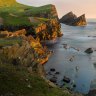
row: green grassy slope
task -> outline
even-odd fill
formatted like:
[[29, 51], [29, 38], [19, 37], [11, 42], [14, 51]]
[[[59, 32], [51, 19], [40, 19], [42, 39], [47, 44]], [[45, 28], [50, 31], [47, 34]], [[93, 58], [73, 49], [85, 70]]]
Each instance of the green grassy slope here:
[[0, 96], [70, 96], [70, 94], [66, 93], [66, 94], [61, 90], [57, 88], [53, 88], [51, 87], [46, 83], [45, 82], [36, 72], [34, 74], [34, 71], [32, 75], [32, 73], [30, 74], [25, 67], [18, 65], [19, 66], [15, 66], [11, 63], [10, 65], [10, 61], [7, 59], [3, 57], [7, 57], [3, 55], [5, 54], [0, 54]]
[[[28, 18], [29, 17], [40, 17], [41, 13], [42, 14], [50, 13], [51, 9], [51, 5], [48, 5], [39, 7], [35, 7], [23, 5], [18, 3], [14, 0], [0, 0], [0, 17], [3, 18], [3, 24], [6, 25], [29, 25], [34, 24], [34, 22], [30, 22]], [[41, 22], [37, 22], [37, 24], [39, 23]]]

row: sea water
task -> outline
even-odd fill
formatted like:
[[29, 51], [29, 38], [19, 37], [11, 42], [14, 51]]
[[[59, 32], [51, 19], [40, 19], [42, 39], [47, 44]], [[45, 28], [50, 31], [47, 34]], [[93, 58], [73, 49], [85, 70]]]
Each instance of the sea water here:
[[[59, 72], [61, 73], [57, 75], [57, 80], [58, 86], [62, 86], [62, 80], [64, 77], [65, 76], [69, 78], [70, 78], [71, 82], [69, 85], [70, 88], [72, 83], [76, 84], [76, 88], [74, 88], [74, 91], [86, 94], [92, 89], [92, 87], [93, 85], [95, 89], [96, 82], [96, 66], [94, 64], [96, 61], [96, 51], [95, 51], [91, 54], [86, 54], [84, 51], [89, 48], [93, 48], [93, 50], [96, 50], [96, 24], [95, 22], [96, 20], [90, 19], [92, 20], [88, 20], [88, 22], [87, 26], [75, 27], [77, 26], [70, 26], [62, 24], [61, 25], [61, 29], [64, 35], [62, 36], [64, 37], [59, 38], [55, 44], [51, 44], [48, 46], [49, 48], [50, 49], [54, 51], [54, 52], [47, 63], [46, 62], [45, 67], [46, 73], [50, 72], [51, 67], [52, 68], [55, 68], [57, 72]], [[47, 75], [45, 76], [49, 79], [53, 76], [49, 75]], [[67, 44], [67, 48], [64, 47], [64, 44]], [[72, 60], [69, 59], [72, 58]], [[54, 76], [54, 73], [53, 74]], [[95, 83], [92, 83], [93, 82]]]

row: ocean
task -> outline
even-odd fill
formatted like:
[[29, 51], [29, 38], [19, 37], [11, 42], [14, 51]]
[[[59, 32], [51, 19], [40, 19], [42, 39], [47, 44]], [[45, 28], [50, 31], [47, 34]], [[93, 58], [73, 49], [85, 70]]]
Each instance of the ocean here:
[[[80, 26], [82, 27], [76, 26], [70, 26], [63, 24], [61, 24], [61, 28], [63, 35], [64, 33], [63, 37], [57, 39], [57, 40], [58, 41], [53, 44], [51, 44], [48, 46], [50, 50], [53, 50], [54, 52], [47, 63], [46, 63], [44, 67], [45, 67], [46, 73], [47, 73], [46, 78], [50, 79], [54, 77], [52, 76], [56, 77], [56, 84], [61, 87], [61, 86], [65, 87], [66, 86], [75, 92], [77, 92], [81, 93], [86, 94], [91, 90], [96, 88], [96, 51], [95, 51], [91, 54], [86, 54], [84, 51], [89, 48], [93, 48], [93, 50], [96, 50], [96, 19], [89, 19], [88, 22], [87, 26]], [[70, 79], [70, 83], [68, 84], [64, 82], [63, 81], [64, 76]], [[50, 72], [50, 69], [53, 68], [57, 71], [55, 72], [59, 72], [61, 73], [56, 75], [54, 72]], [[73, 86], [72, 84], [76, 85], [75, 86], [73, 89], [72, 85]], [[67, 47], [64, 47], [64, 45], [67, 45]], [[50, 73], [52, 74], [49, 74]]]

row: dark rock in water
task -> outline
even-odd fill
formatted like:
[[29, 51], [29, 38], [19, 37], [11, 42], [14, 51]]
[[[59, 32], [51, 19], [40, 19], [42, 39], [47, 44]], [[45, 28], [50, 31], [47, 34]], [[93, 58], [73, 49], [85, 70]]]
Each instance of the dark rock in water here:
[[87, 48], [89, 49], [85, 50], [85, 53], [89, 54], [93, 53], [93, 49], [91, 48]]
[[88, 94], [86, 95], [89, 96], [96, 96], [96, 90], [94, 89], [95, 90], [90, 90]]
[[61, 73], [59, 72], [54, 73], [57, 74], [57, 75]]
[[76, 88], [76, 84], [75, 85], [74, 83], [73, 88]]
[[55, 68], [51, 68], [50, 71], [54, 72], [55, 70]]
[[71, 12], [68, 13], [62, 17], [59, 21], [61, 22], [59, 23], [63, 23], [67, 25], [74, 26], [83, 26], [87, 24], [85, 16], [85, 14], [84, 14], [79, 17], [78, 17], [74, 14]]
[[57, 82], [57, 78], [56, 77], [52, 77], [50, 80], [51, 82], [56, 83]]
[[65, 76], [64, 75], [63, 81], [67, 83], [70, 83], [71, 79], [70, 81], [70, 78], [69, 78]]

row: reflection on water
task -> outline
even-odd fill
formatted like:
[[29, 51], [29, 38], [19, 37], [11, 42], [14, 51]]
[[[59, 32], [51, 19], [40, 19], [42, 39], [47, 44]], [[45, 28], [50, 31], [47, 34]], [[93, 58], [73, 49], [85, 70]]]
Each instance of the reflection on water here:
[[[94, 51], [94, 53], [90, 55], [89, 55], [83, 52], [88, 48], [91, 47], [95, 50], [96, 50], [96, 24], [94, 23], [90, 24], [89, 24], [85, 27], [75, 27], [69, 26], [62, 24], [62, 32], [64, 32], [64, 36], [63, 37], [58, 39], [57, 43], [49, 46], [49, 49], [55, 50], [53, 54], [46, 65], [45, 66], [46, 73], [48, 73], [49, 72], [51, 68], [55, 68], [57, 72], [60, 72], [60, 74], [56, 75], [55, 76], [57, 78], [57, 82], [58, 86], [61, 86], [65, 83], [61, 81], [64, 77], [65, 76], [69, 78], [70, 78], [71, 81], [69, 85], [68, 85], [70, 88], [72, 83], [76, 84], [74, 91], [83, 93], [87, 94], [89, 90], [92, 82], [93, 81], [96, 79], [96, 68], [93, 63], [96, 62], [96, 51]], [[48, 80], [49, 79], [53, 76], [51, 76], [52, 74], [54, 75], [54, 73], [51, 74], [51, 75], [47, 75]], [[66, 49], [64, 46], [64, 44], [66, 44], [68, 45]]]

